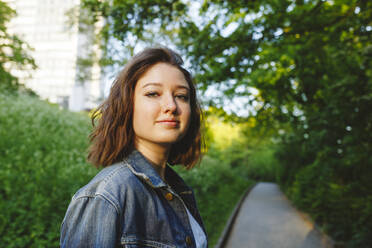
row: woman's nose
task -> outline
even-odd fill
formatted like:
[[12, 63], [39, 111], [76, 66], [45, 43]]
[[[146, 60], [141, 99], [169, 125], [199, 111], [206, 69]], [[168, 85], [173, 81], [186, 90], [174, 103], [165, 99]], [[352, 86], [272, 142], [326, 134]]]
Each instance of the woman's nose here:
[[164, 96], [163, 102], [163, 106], [164, 112], [172, 112], [172, 113], [176, 112], [177, 108], [177, 104], [174, 97], [172, 96]]

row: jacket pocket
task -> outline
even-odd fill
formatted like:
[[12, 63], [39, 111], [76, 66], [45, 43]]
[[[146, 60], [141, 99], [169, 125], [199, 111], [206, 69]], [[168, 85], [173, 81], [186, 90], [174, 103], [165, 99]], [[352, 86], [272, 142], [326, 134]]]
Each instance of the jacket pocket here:
[[176, 248], [176, 246], [168, 243], [160, 242], [152, 240], [146, 239], [141, 239], [137, 237], [133, 236], [130, 236], [126, 237], [122, 237], [121, 240], [121, 247], [126, 248]]

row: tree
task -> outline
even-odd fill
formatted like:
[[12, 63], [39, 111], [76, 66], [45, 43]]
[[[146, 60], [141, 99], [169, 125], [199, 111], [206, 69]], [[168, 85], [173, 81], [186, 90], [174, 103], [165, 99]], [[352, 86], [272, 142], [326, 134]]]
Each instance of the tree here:
[[15, 90], [22, 87], [17, 77], [10, 73], [11, 69], [16, 69], [20, 70], [25, 69], [35, 69], [36, 67], [34, 60], [30, 56], [27, 52], [31, 48], [17, 36], [13, 34], [9, 34], [7, 30], [7, 24], [10, 20], [16, 14], [14, 10], [10, 8], [7, 4], [0, 0], [0, 78], [1, 80], [0, 85], [1, 89]]
[[227, 1], [204, 1], [199, 4], [182, 1], [111, 1], [83, 0], [84, 6], [96, 15], [105, 17], [107, 21], [102, 33], [107, 46], [110, 39], [133, 47], [136, 40], [150, 45], [155, 40], [165, 41], [181, 50], [186, 56], [196, 76], [199, 89], [203, 91], [214, 88], [223, 93], [221, 97], [215, 97], [208, 102], [221, 109], [225, 102], [219, 98], [245, 97], [255, 108], [251, 113], [260, 125], [269, 126], [281, 124], [286, 126], [279, 155], [282, 169], [279, 179], [296, 204], [312, 214], [314, 218], [339, 240], [356, 247], [372, 246], [370, 219], [372, 215], [372, 196], [369, 190], [372, 186], [372, 160], [369, 155], [372, 151], [372, 53], [372, 2], [365, 0], [305, 1], [301, 0]]

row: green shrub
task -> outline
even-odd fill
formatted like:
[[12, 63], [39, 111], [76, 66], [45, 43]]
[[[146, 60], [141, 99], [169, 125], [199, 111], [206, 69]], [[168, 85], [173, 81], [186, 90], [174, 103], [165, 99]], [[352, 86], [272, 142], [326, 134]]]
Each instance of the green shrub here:
[[276, 181], [277, 170], [278, 168], [278, 163], [274, 155], [276, 149], [274, 145], [266, 144], [268, 145], [263, 145], [259, 147], [254, 148], [248, 155], [246, 159], [246, 169], [247, 177], [254, 180], [259, 181], [268, 181], [272, 182]]
[[[319, 225], [338, 242], [346, 247], [372, 247], [372, 195], [371, 191], [372, 183], [372, 176], [371, 159], [368, 154], [361, 151], [361, 146], [357, 143], [344, 145], [341, 153], [339, 143], [335, 145], [324, 143], [324, 137], [330, 137], [329, 131], [328, 133], [310, 137], [310, 141], [303, 141], [300, 134], [284, 141], [278, 154], [281, 165], [280, 174], [281, 186], [297, 207], [310, 214]], [[352, 139], [357, 140], [357, 138], [347, 135], [344, 140]], [[317, 147], [311, 144], [321, 144]]]
[[68, 204], [74, 192], [94, 175], [95, 170], [85, 162], [87, 142], [87, 137], [90, 128], [88, 119], [85, 115], [62, 111], [57, 107], [48, 105], [34, 97], [0, 94], [0, 193], [1, 197], [0, 206], [0, 243], [2, 247], [57, 247], [59, 243], [59, 228]]
[[238, 173], [245, 178], [257, 181], [275, 181], [278, 173], [278, 163], [275, 156], [276, 145], [269, 143], [264, 143], [254, 147], [251, 147], [249, 141], [243, 141], [234, 140], [230, 146], [222, 150], [221, 150], [214, 146], [211, 146], [208, 152], [208, 154], [228, 165], [232, 168], [236, 168], [241, 171]]
[[189, 185], [194, 189], [197, 199], [199, 209], [208, 233], [209, 243], [210, 247], [213, 247], [217, 242], [236, 204], [247, 188], [253, 184], [253, 181], [245, 178], [243, 173], [244, 167], [240, 166], [236, 168], [232, 168], [226, 163], [206, 155], [203, 159], [201, 165], [189, 171], [179, 168], [177, 170]]
[[261, 181], [275, 181], [277, 176], [278, 164], [275, 157], [276, 145], [273, 140], [274, 129], [264, 126], [257, 126], [257, 122], [254, 118], [249, 118], [242, 122], [237, 123], [229, 120], [233, 120], [233, 117], [227, 118], [227, 114], [225, 113], [227, 119], [223, 120], [218, 117], [220, 111], [210, 107], [206, 121], [206, 125], [208, 133], [207, 146], [208, 144], [208, 155], [228, 165], [232, 168], [240, 167], [239, 174], [252, 180]]
[[[88, 135], [91, 129], [89, 117], [85, 114], [73, 113], [61, 109], [31, 96], [0, 93], [0, 239], [1, 247], [58, 247], [60, 226], [66, 210], [72, 196], [78, 189], [89, 181], [98, 171], [85, 161], [88, 142]], [[181, 168], [177, 169], [190, 185], [194, 188], [201, 213], [212, 245], [216, 243], [235, 204], [244, 191], [252, 183], [239, 176], [238, 171], [243, 168], [230, 169], [229, 165], [207, 155], [200, 166], [187, 172]]]

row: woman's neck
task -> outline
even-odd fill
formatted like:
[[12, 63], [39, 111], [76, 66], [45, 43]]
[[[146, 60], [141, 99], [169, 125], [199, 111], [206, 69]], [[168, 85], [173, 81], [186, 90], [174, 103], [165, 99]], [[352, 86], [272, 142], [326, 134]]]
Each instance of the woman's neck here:
[[151, 145], [150, 144], [136, 143], [135, 147], [153, 166], [155, 170], [156, 170], [162, 179], [164, 182], [165, 180], [165, 170], [168, 159], [169, 151], [170, 150], [168, 147]]

